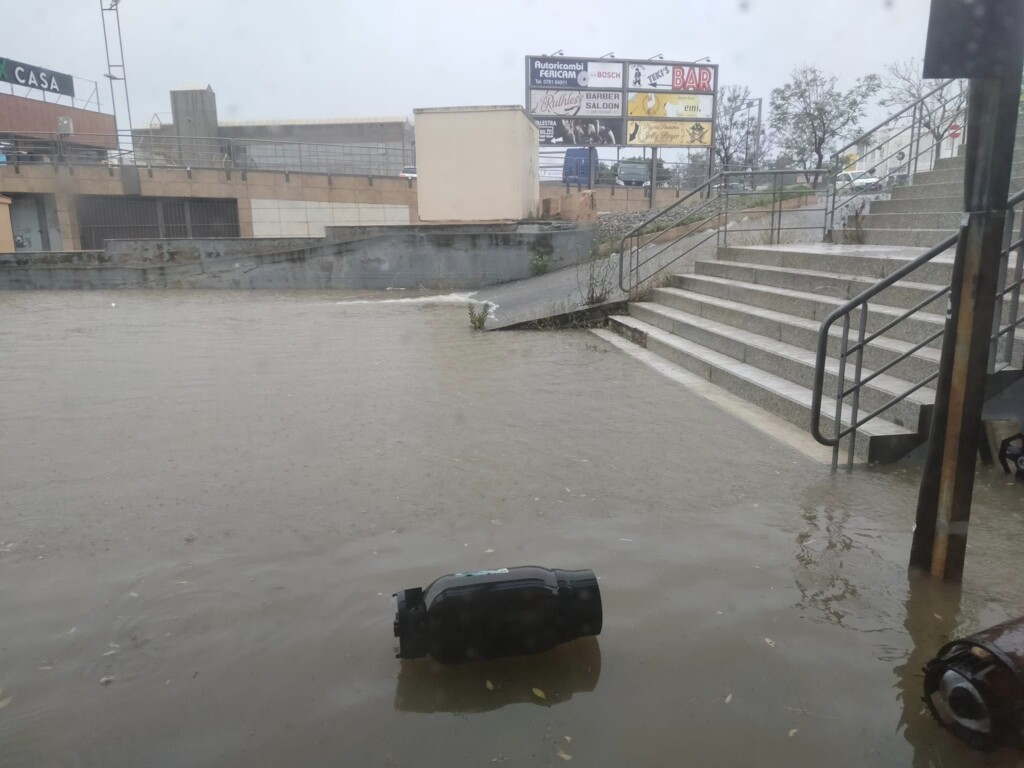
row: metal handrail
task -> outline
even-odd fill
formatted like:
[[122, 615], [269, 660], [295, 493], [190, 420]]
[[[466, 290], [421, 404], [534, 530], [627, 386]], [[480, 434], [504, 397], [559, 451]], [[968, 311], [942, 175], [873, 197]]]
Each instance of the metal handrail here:
[[[820, 169], [759, 169], [753, 170], [720, 172], [654, 216], [626, 232], [620, 240], [619, 257], [619, 288], [632, 296], [642, 285], [714, 237], [720, 245], [728, 245], [728, 227], [731, 204], [730, 198], [769, 197], [764, 214], [770, 215], [769, 238], [772, 242], [781, 239], [781, 233], [786, 230], [819, 230], [819, 226], [809, 227], [782, 227], [783, 205], [788, 198], [819, 194], [813, 190], [806, 193], [795, 194], [781, 183], [788, 176], [809, 178], [821, 173]], [[697, 195], [705, 191], [709, 193], [708, 200], [686, 214], [685, 219], [692, 219], [710, 206], [715, 206], [712, 212], [699, 220], [679, 225], [687, 227], [685, 231], [670, 240], [660, 249], [641, 258], [642, 250], [663, 236], [664, 229], [655, 231], [649, 239], [643, 240], [645, 231]], [[720, 216], [724, 222], [704, 237], [645, 275], [641, 275], [641, 269], [686, 238], [694, 234]], [[748, 176], [770, 176], [772, 183], [769, 189], [730, 192], [729, 180]], [[763, 231], [766, 227], [736, 230], [740, 232]], [[720, 183], [723, 193], [716, 192]]]
[[833, 154], [840, 157], [845, 151], [858, 145], [859, 143], [890, 123], [901, 117], [918, 106], [923, 103], [929, 98], [945, 88], [957, 79], [953, 78], [942, 82], [941, 84], [898, 112], [893, 114], [869, 130], [865, 132], [859, 137], [838, 150]]
[[[927, 101], [958, 81], [950, 78], [944, 81], [917, 99], [833, 153], [829, 171], [832, 181], [831, 204], [827, 200], [823, 230], [827, 241], [835, 230], [836, 211], [860, 197], [893, 185], [905, 174], [908, 178], [917, 172], [920, 159], [932, 154], [945, 137], [934, 140], [933, 128], [926, 127], [927, 119], [944, 111], [958, 100], [963, 100], [965, 104], [942, 117], [944, 121], [966, 120], [966, 102], [964, 93], [955, 91], [936, 105], [929, 107]], [[889, 126], [896, 127], [910, 114], [910, 123], [868, 150], [866, 157], [888, 144], [895, 147], [882, 158], [876, 160], [874, 166], [888, 165], [895, 157], [901, 164], [879, 177], [878, 188], [855, 188], [852, 181], [841, 185], [838, 178], [841, 173], [854, 169], [860, 159], [842, 165], [839, 160], [847, 150], [867, 143], [878, 131]], [[899, 146], [897, 140], [909, 131], [909, 137], [905, 146]], [[899, 153], [905, 151], [905, 160], [898, 159]]]
[[[620, 240], [619, 257], [619, 286], [622, 291], [632, 293], [642, 281], [638, 281], [627, 286], [625, 279], [626, 272], [624, 263], [627, 256], [626, 241], [638, 238], [643, 234], [643, 230], [647, 228], [654, 222], [665, 217], [699, 193], [706, 192], [712, 192], [715, 184], [721, 180], [722, 174], [716, 174], [669, 206], [662, 210], [654, 216], [626, 232]], [[654, 240], [662, 232], [657, 232], [652, 240], [647, 243], [637, 245], [635, 249], [631, 247], [628, 253], [630, 263], [629, 272], [631, 276], [635, 275], [641, 266], [649, 262], [650, 258], [646, 260], [641, 264], [633, 265], [634, 253], [638, 258], [640, 249]], [[698, 210], [708, 205], [715, 198], [711, 196]], [[661, 253], [678, 240], [668, 244], [654, 256]]]
[[[862, 355], [867, 346], [901, 323], [951, 292], [952, 286], [943, 287], [871, 333], [867, 334], [867, 318], [871, 301], [883, 291], [893, 286], [958, 243], [963, 234], [963, 224], [960, 230], [835, 309], [824, 318], [819, 329], [812, 392], [810, 432], [816, 441], [833, 448], [833, 468], [837, 468], [840, 442], [848, 436], [848, 465], [852, 465], [858, 429], [933, 381], [939, 376], [936, 372], [896, 395], [889, 401], [865, 416], [858, 417], [859, 392], [868, 383], [942, 337], [946, 331], [944, 327], [863, 378]], [[1001, 256], [1003, 275], [1011, 252], [1017, 252], [1017, 261], [1012, 282], [1004, 287], [1004, 277], [1000, 282], [994, 318], [989, 370], [995, 369], [999, 341], [1008, 334], [1004, 364], [1013, 365], [1015, 329], [1024, 322], [1024, 317], [1018, 318], [1020, 294], [1024, 281], [1024, 219], [1022, 219], [1020, 237], [1003, 248]], [[842, 326], [832, 435], [823, 434], [821, 425], [824, 384], [829, 344], [833, 337], [832, 327], [841, 320]], [[1014, 208], [1024, 202], [1024, 190], [1008, 198], [1007, 232], [1013, 228]], [[852, 314], [859, 309], [859, 328], [857, 342], [850, 345], [850, 329]], [[855, 357], [853, 385], [846, 387], [846, 364], [851, 355]], [[1003, 298], [1011, 294], [1008, 324], [1003, 325]], [[852, 395], [853, 399], [848, 420], [843, 418], [844, 400]]]

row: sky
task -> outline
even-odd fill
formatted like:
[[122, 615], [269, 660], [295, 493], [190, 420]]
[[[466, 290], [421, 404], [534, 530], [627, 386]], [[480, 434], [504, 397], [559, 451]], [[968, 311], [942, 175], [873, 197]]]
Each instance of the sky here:
[[[767, 98], [795, 66], [811, 64], [839, 76], [844, 86], [896, 59], [922, 58], [930, 0], [618, 0], [385, 0], [121, 0], [120, 13], [134, 126], [147, 126], [155, 113], [170, 113], [168, 90], [184, 83], [209, 83], [216, 93], [220, 120], [285, 119], [375, 116], [411, 116], [414, 108], [463, 105], [522, 104], [524, 97], [524, 56], [564, 50], [567, 56], [596, 57], [612, 52], [619, 58], [645, 59], [661, 53], [665, 59], [694, 60], [707, 56], [719, 66], [720, 83], [750, 86], [753, 96]], [[8, 23], [0, 27], [0, 56], [100, 81], [102, 102], [109, 102], [99, 0], [50, 0], [19, 3], [1, 0]]]

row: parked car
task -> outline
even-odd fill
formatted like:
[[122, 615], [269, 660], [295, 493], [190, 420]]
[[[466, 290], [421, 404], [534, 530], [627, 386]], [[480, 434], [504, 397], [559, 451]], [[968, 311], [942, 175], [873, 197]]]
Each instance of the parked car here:
[[881, 190], [881, 181], [868, 171], [845, 171], [839, 173], [836, 178], [837, 188], [841, 191], [845, 191], [855, 193], [867, 191], [877, 191]]
[[405, 166], [399, 174], [399, 178], [408, 179], [416, 179], [418, 178], [416, 166], [410, 166]]
[[650, 169], [647, 163], [639, 162], [620, 162], [617, 167], [615, 184], [621, 186], [641, 186], [645, 187], [650, 186]]

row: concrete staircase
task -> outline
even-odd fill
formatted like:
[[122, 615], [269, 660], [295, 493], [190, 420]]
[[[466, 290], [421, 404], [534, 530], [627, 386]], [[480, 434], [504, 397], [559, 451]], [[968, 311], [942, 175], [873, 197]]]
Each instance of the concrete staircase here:
[[[672, 362], [805, 429], [809, 428], [816, 345], [821, 320], [831, 311], [921, 253], [921, 247], [817, 244], [811, 245], [744, 246], [720, 248], [715, 260], [696, 262], [694, 273], [673, 275], [666, 286], [654, 289], [645, 301], [629, 303], [628, 315], [610, 317], [610, 328]], [[893, 461], [926, 439], [935, 391], [924, 387], [860, 429], [855, 452], [862, 461]], [[900, 282], [880, 294], [868, 315], [868, 330], [876, 330], [951, 281], [952, 255], [949, 251], [918, 270], [910, 281]], [[944, 327], [945, 301], [939, 301], [901, 323], [865, 350], [863, 377], [892, 360]], [[939, 341], [918, 351], [864, 387], [860, 400], [861, 417], [883, 405], [938, 369]], [[822, 427], [824, 434], [832, 433], [835, 402], [826, 396], [835, 393], [839, 362], [830, 356], [826, 370]], [[842, 328], [833, 328], [828, 354], [838, 355]], [[941, 227], [921, 227], [924, 232], [947, 232]], [[849, 409], [843, 413], [843, 423], [849, 423]]]
[[[863, 223], [864, 243], [878, 245], [911, 246], [926, 250], [957, 230], [963, 208], [964, 161], [962, 144], [958, 156], [938, 159], [933, 170], [915, 174], [912, 185], [893, 188], [890, 199], [870, 200]], [[1024, 163], [1017, 158], [1024, 158], [1024, 124], [1018, 124], [1010, 189], [1012, 195], [1024, 188]]]

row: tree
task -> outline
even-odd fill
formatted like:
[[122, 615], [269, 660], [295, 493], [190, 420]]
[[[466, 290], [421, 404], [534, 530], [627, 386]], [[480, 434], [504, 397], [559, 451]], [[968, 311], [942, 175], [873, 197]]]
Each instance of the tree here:
[[955, 80], [935, 91], [942, 81], [923, 79], [919, 74], [921, 67], [914, 58], [903, 62], [894, 62], [886, 65], [882, 82], [883, 86], [881, 105], [899, 110], [921, 101], [922, 108], [917, 114], [919, 124], [933, 139], [934, 161], [941, 157], [942, 140], [947, 136], [951, 124], [966, 119], [967, 90], [965, 80]]
[[764, 125], [759, 126], [756, 115], [751, 106], [756, 100], [752, 99], [750, 89], [744, 86], [730, 85], [720, 88], [715, 111], [715, 155], [721, 170], [734, 170], [738, 168], [756, 167], [762, 164], [770, 149], [772, 141]]
[[[863, 116], [869, 101], [881, 87], [880, 79], [874, 74], [859, 79], [850, 90], [843, 92], [836, 88], [837, 76], [825, 74], [813, 66], [801, 66], [792, 71], [790, 82], [781, 87], [773, 89], [771, 99], [771, 125], [778, 135], [782, 150], [804, 163], [813, 162], [816, 169], [824, 168], [826, 155], [832, 155], [839, 141], [847, 141], [857, 136], [860, 131], [858, 123]], [[819, 175], [815, 173], [813, 183], [817, 184]]]

